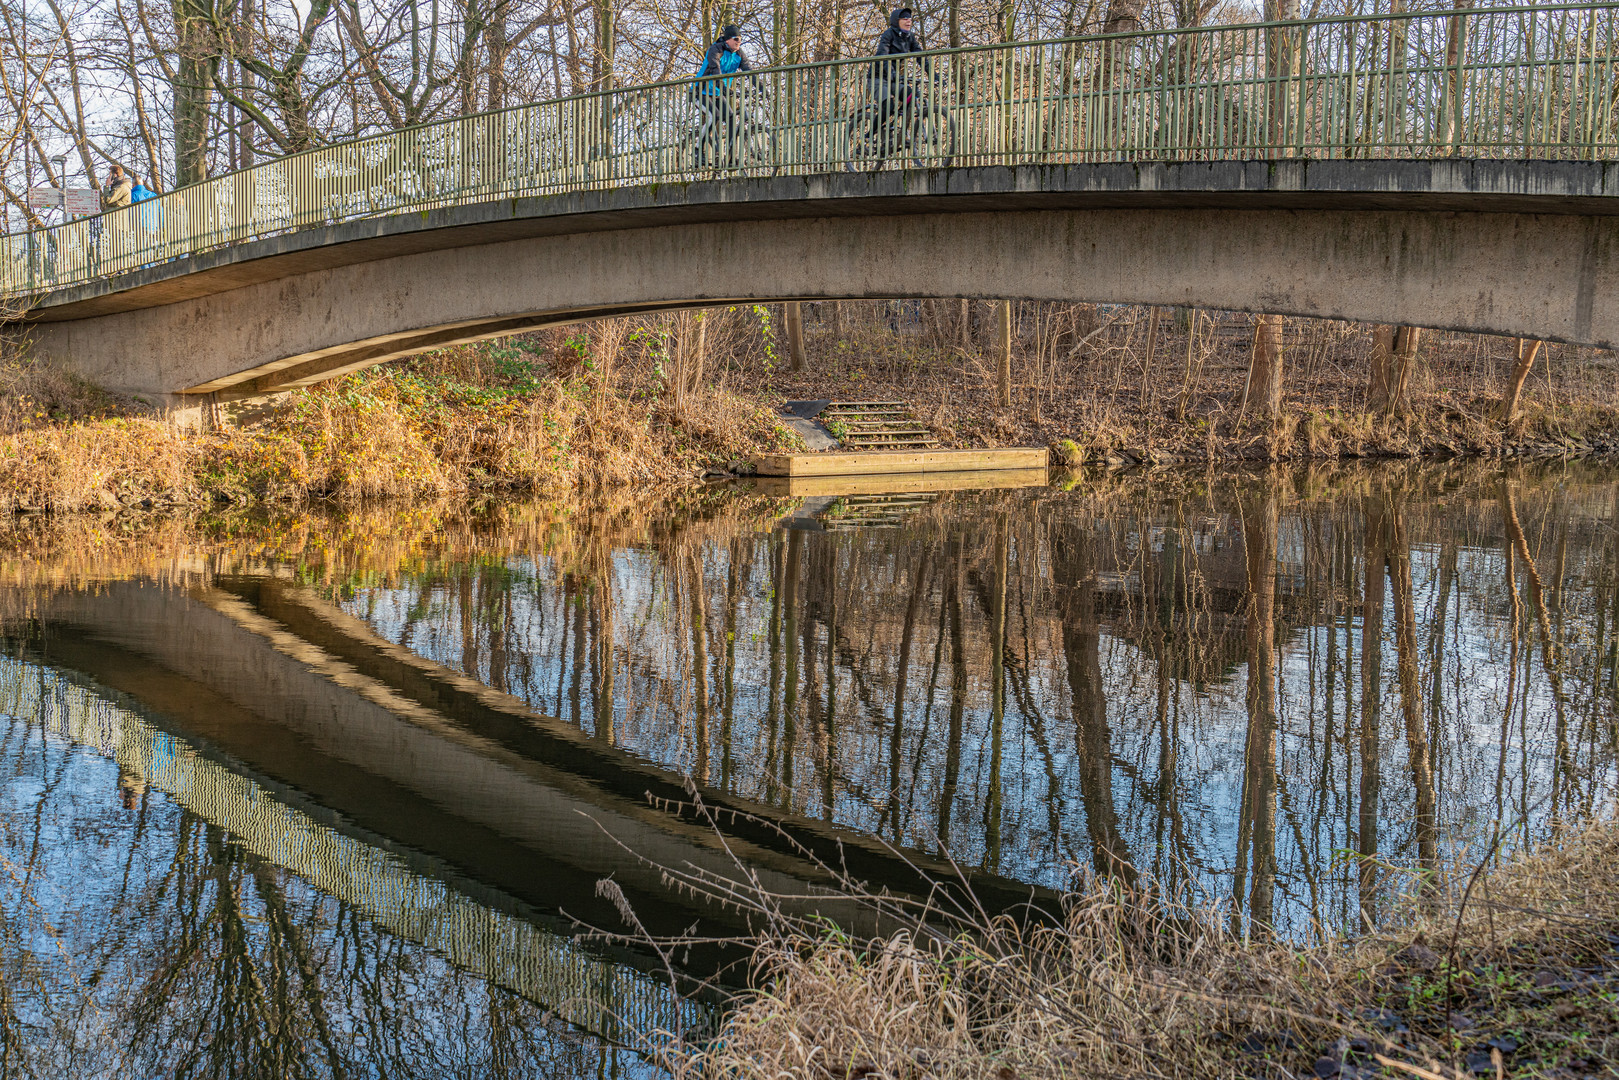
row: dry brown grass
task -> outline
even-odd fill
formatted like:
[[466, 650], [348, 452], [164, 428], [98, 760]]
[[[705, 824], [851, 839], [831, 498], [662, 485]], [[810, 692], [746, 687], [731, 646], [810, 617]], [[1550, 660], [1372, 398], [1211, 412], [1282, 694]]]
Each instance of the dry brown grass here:
[[1014, 302], [1013, 408], [996, 407], [992, 303], [972, 302], [969, 335], [961, 334], [961, 305], [954, 301], [845, 303], [835, 321], [830, 304], [806, 305], [807, 371], [792, 374], [756, 361], [753, 368], [786, 398], [880, 398], [912, 401], [944, 444], [953, 446], [1074, 444], [1091, 461], [1125, 450], [1135, 459], [1272, 459], [1496, 453], [1509, 446], [1559, 447], [1582, 439], [1619, 440], [1619, 401], [1612, 376], [1613, 355], [1603, 350], [1548, 345], [1529, 382], [1521, 417], [1508, 428], [1498, 420], [1501, 393], [1511, 369], [1515, 338], [1425, 331], [1410, 383], [1409, 410], [1396, 418], [1371, 412], [1368, 400], [1369, 326], [1320, 320], [1287, 319], [1284, 416], [1279, 424], [1263, 422], [1242, 405], [1252, 328], [1248, 315], [1161, 309], [1155, 326], [1149, 308]]
[[1619, 955], [1619, 828], [1605, 823], [1566, 835], [1498, 866], [1422, 876], [1394, 922], [1374, 934], [1309, 950], [1237, 934], [1224, 913], [1169, 903], [1150, 889], [1094, 880], [1068, 898], [1064, 925], [1023, 928], [1006, 917], [940, 931], [920, 923], [881, 940], [861, 941], [803, 926], [769, 936], [756, 945], [756, 990], [735, 1000], [714, 1040], [669, 1055], [676, 1077], [779, 1078], [971, 1078], [1374, 1075], [1414, 1077], [1614, 1075], [1619, 1063]]
[[14, 360], [0, 368], [0, 511], [76, 511], [206, 502], [302, 502], [312, 499], [354, 503], [383, 498], [438, 498], [486, 492], [524, 493], [668, 483], [785, 443], [788, 434], [760, 402], [714, 386], [687, 386], [679, 396], [659, 393], [640, 367], [622, 364], [617, 375], [572, 364], [545, 364], [528, 352], [502, 370], [490, 367], [487, 350], [466, 348], [374, 369], [287, 396], [247, 425], [191, 431], [162, 420], [119, 412], [107, 398], [67, 376]]

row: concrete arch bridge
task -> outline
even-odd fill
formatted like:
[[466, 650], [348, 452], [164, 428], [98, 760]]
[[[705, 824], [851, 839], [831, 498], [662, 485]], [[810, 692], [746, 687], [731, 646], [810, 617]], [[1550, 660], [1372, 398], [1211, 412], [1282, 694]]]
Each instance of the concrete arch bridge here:
[[1484, 331], [1607, 347], [1619, 346], [1619, 304], [1612, 263], [1619, 246], [1619, 3], [1421, 13], [1102, 36], [933, 52], [892, 74], [917, 82], [913, 105], [883, 121], [867, 101], [871, 58], [771, 69], [703, 88], [732, 98], [736, 123], [716, 126], [690, 81], [605, 91], [333, 145], [204, 182], [113, 214], [0, 238], [0, 296], [19, 310], [7, 327], [29, 334], [36, 351], [106, 385], [179, 406], [285, 390], [428, 349], [607, 315], [753, 301], [912, 297], [1009, 297], [1180, 305]]

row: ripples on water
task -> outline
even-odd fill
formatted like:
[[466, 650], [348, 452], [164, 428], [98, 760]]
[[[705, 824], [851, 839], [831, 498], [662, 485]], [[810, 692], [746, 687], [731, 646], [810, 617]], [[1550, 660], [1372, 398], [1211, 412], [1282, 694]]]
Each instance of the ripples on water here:
[[[1443, 863], [1503, 832], [1515, 844], [1606, 807], [1615, 781], [1619, 590], [1613, 469], [1579, 465], [1511, 476], [1480, 466], [1079, 481], [1076, 486], [871, 496], [710, 493], [666, 505], [550, 507], [476, 515], [389, 550], [307, 540], [340, 523], [308, 523], [292, 547], [283, 522], [254, 561], [218, 547], [185, 582], [110, 583], [76, 552], [78, 587], [10, 589], [1, 693], [0, 928], [5, 934], [4, 1050], [42, 1075], [107, 1075], [165, 1065], [193, 1075], [247, 1074], [266, 1061], [289, 1075], [624, 1075], [648, 1068], [611, 1044], [641, 1027], [695, 1024], [694, 1006], [668, 997], [647, 957], [582, 944], [567, 935], [600, 872], [636, 887], [622, 854], [568, 830], [575, 802], [656, 847], [662, 825], [602, 775], [568, 776], [545, 747], [602, 747], [615, 777], [645, 762], [692, 776], [711, 793], [959, 861], [1003, 879], [1060, 889], [1077, 872], [1146, 873], [1300, 940], [1378, 920], [1413, 869]], [[790, 878], [800, 869], [766, 845], [759, 865]], [[385, 649], [391, 642], [430, 663], [418, 670]], [[554, 721], [510, 719], [523, 706]]]

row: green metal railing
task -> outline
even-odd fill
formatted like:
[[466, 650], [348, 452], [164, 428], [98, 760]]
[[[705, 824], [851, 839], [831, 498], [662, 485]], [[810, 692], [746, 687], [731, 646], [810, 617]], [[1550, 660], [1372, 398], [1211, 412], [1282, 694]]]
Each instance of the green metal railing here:
[[[1280, 158], [1428, 158], [1447, 157], [1610, 159], [1618, 157], [1616, 3], [1443, 11], [1097, 36], [938, 51], [898, 61], [868, 58], [769, 69], [695, 84], [691, 79], [594, 93], [482, 114], [315, 149], [204, 182], [110, 214], [0, 238], [0, 297], [26, 296], [221, 246], [354, 219], [508, 198], [707, 178], [874, 168]], [[898, 88], [887, 110], [875, 103], [873, 88], [886, 84]]]

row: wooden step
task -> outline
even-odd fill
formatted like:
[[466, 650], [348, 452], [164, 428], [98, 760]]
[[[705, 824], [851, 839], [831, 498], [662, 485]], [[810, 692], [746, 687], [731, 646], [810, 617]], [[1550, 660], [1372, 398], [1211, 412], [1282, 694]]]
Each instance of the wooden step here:
[[909, 437], [931, 437], [932, 433], [925, 429], [907, 428], [886, 430], [851, 432], [848, 438]]
[[902, 441], [898, 442], [859, 444], [850, 444], [843, 449], [847, 452], [898, 450], [926, 450], [939, 448], [937, 443], [918, 441]]
[[929, 442], [938, 441], [928, 432], [900, 432], [898, 433], [884, 433], [852, 435], [842, 441], [846, 445], [857, 443], [902, 442]]

